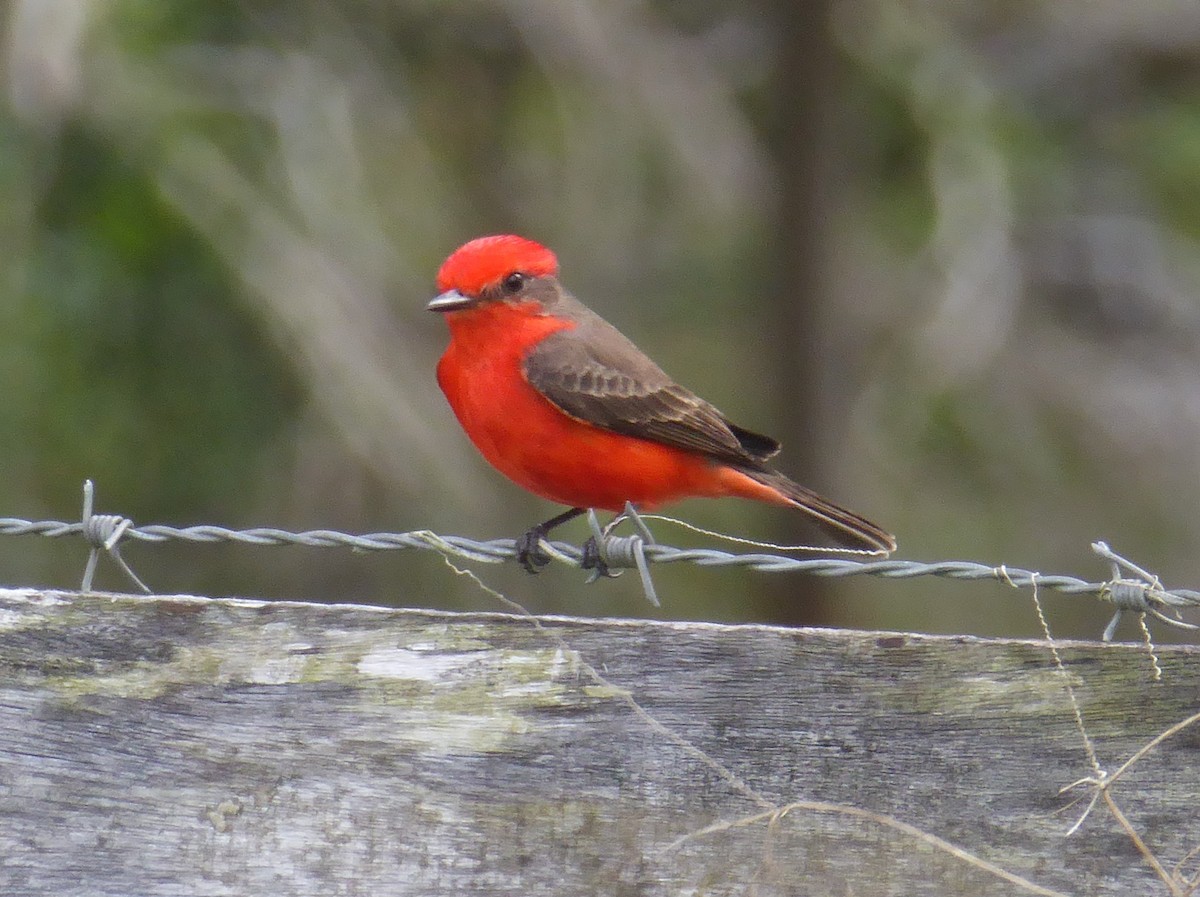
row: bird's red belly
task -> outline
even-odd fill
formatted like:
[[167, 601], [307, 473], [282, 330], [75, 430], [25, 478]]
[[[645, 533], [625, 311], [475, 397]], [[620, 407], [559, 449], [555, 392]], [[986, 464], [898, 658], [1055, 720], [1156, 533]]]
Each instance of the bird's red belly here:
[[617, 434], [568, 417], [528, 384], [521, 372], [519, 356], [461, 359], [452, 357], [453, 346], [439, 365], [439, 381], [464, 430], [487, 460], [513, 481], [537, 495], [565, 505], [620, 511], [628, 501], [649, 509], [686, 496], [712, 496], [728, 494], [728, 487], [718, 467], [702, 456], [649, 441]]

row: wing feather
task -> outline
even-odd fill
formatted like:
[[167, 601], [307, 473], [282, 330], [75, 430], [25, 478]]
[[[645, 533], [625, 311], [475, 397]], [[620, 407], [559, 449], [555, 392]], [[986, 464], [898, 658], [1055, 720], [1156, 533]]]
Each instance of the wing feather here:
[[581, 307], [573, 315], [579, 323], [573, 328], [552, 334], [537, 345], [524, 361], [524, 376], [533, 387], [567, 415], [605, 429], [658, 442], [733, 463], [761, 462], [780, 450], [777, 441], [733, 425], [717, 408], [672, 380], [640, 350], [613, 327]]

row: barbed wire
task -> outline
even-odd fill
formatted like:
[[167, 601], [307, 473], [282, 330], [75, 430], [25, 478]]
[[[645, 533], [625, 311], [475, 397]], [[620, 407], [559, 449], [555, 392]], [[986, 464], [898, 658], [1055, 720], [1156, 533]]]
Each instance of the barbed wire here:
[[[1171, 627], [1195, 631], [1200, 627], [1178, 618], [1179, 610], [1200, 607], [1200, 591], [1164, 588], [1157, 577], [1117, 554], [1105, 542], [1092, 542], [1092, 550], [1111, 564], [1111, 578], [1094, 583], [1071, 575], [1048, 575], [1029, 570], [964, 561], [923, 562], [899, 559], [860, 560], [841, 557], [796, 558], [766, 553], [738, 553], [709, 548], [678, 548], [655, 543], [646, 526], [631, 508], [626, 509], [640, 532], [631, 536], [617, 536], [599, 528], [594, 514], [588, 516], [606, 567], [638, 569], [648, 601], [659, 604], [649, 572], [649, 564], [691, 563], [703, 567], [739, 567], [766, 573], [797, 573], [838, 578], [859, 575], [906, 579], [928, 576], [965, 581], [995, 580], [1016, 588], [1051, 589], [1065, 594], [1094, 595], [1115, 607], [1115, 613], [1103, 634], [1104, 641], [1111, 640], [1124, 613], [1147, 615]], [[82, 537], [91, 548], [80, 589], [89, 592], [100, 553], [105, 551], [144, 593], [152, 593], [120, 556], [121, 539], [156, 543], [179, 541], [197, 544], [232, 543], [256, 546], [299, 546], [317, 548], [348, 548], [361, 551], [432, 550], [446, 556], [487, 563], [507, 562], [517, 557], [516, 539], [476, 540], [460, 536], [443, 536], [427, 530], [354, 534], [325, 529], [294, 532], [271, 527], [234, 529], [213, 525], [175, 526], [156, 524], [137, 527], [125, 516], [93, 514], [94, 487], [90, 480], [84, 483], [83, 513], [80, 522], [35, 521], [18, 518], [0, 518], [0, 536]], [[570, 543], [543, 541], [542, 546], [555, 561], [574, 567], [584, 566], [584, 550]]]

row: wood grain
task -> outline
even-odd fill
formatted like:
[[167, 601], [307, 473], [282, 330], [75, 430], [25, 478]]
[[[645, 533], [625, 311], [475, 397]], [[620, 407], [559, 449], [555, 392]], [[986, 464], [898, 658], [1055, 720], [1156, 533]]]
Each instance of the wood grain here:
[[[820, 895], [1003, 895], [1029, 892], [914, 835], [856, 812], [880, 814], [930, 834], [1046, 889], [1072, 895], [1170, 894], [1102, 802], [1073, 836], [1066, 833], [1084, 808], [1058, 789], [1091, 773], [1064, 686], [1070, 680], [1101, 762], [1110, 772], [1156, 734], [1200, 710], [1200, 650], [1189, 645], [1158, 650], [1165, 680], [1154, 683], [1148, 654], [1140, 646], [1058, 643], [1067, 674], [1057, 671], [1045, 643], [889, 633], [430, 612], [292, 603], [0, 590], [0, 893], [27, 895], [807, 894]], [[1118, 807], [1167, 870], [1200, 844], [1200, 726], [1190, 726], [1148, 752], [1111, 790]], [[806, 800], [769, 827], [765, 820], [702, 834], [705, 827]]]

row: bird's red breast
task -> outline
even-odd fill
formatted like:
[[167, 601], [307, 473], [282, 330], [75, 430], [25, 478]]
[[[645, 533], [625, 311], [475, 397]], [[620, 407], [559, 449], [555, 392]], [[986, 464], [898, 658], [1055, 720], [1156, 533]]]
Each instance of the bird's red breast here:
[[[445, 315], [453, 337], [437, 368], [438, 382], [465, 432], [485, 458], [513, 481], [541, 497], [564, 505], [621, 511], [628, 500], [648, 509], [691, 495], [733, 494], [721, 478], [714, 480], [715, 467], [708, 459], [651, 441], [618, 434], [575, 419], [562, 412], [529, 384], [522, 369], [525, 357], [543, 338], [576, 325], [569, 320], [537, 313], [536, 307], [495, 303]], [[770, 497], [769, 490], [732, 471], [763, 497]]]

